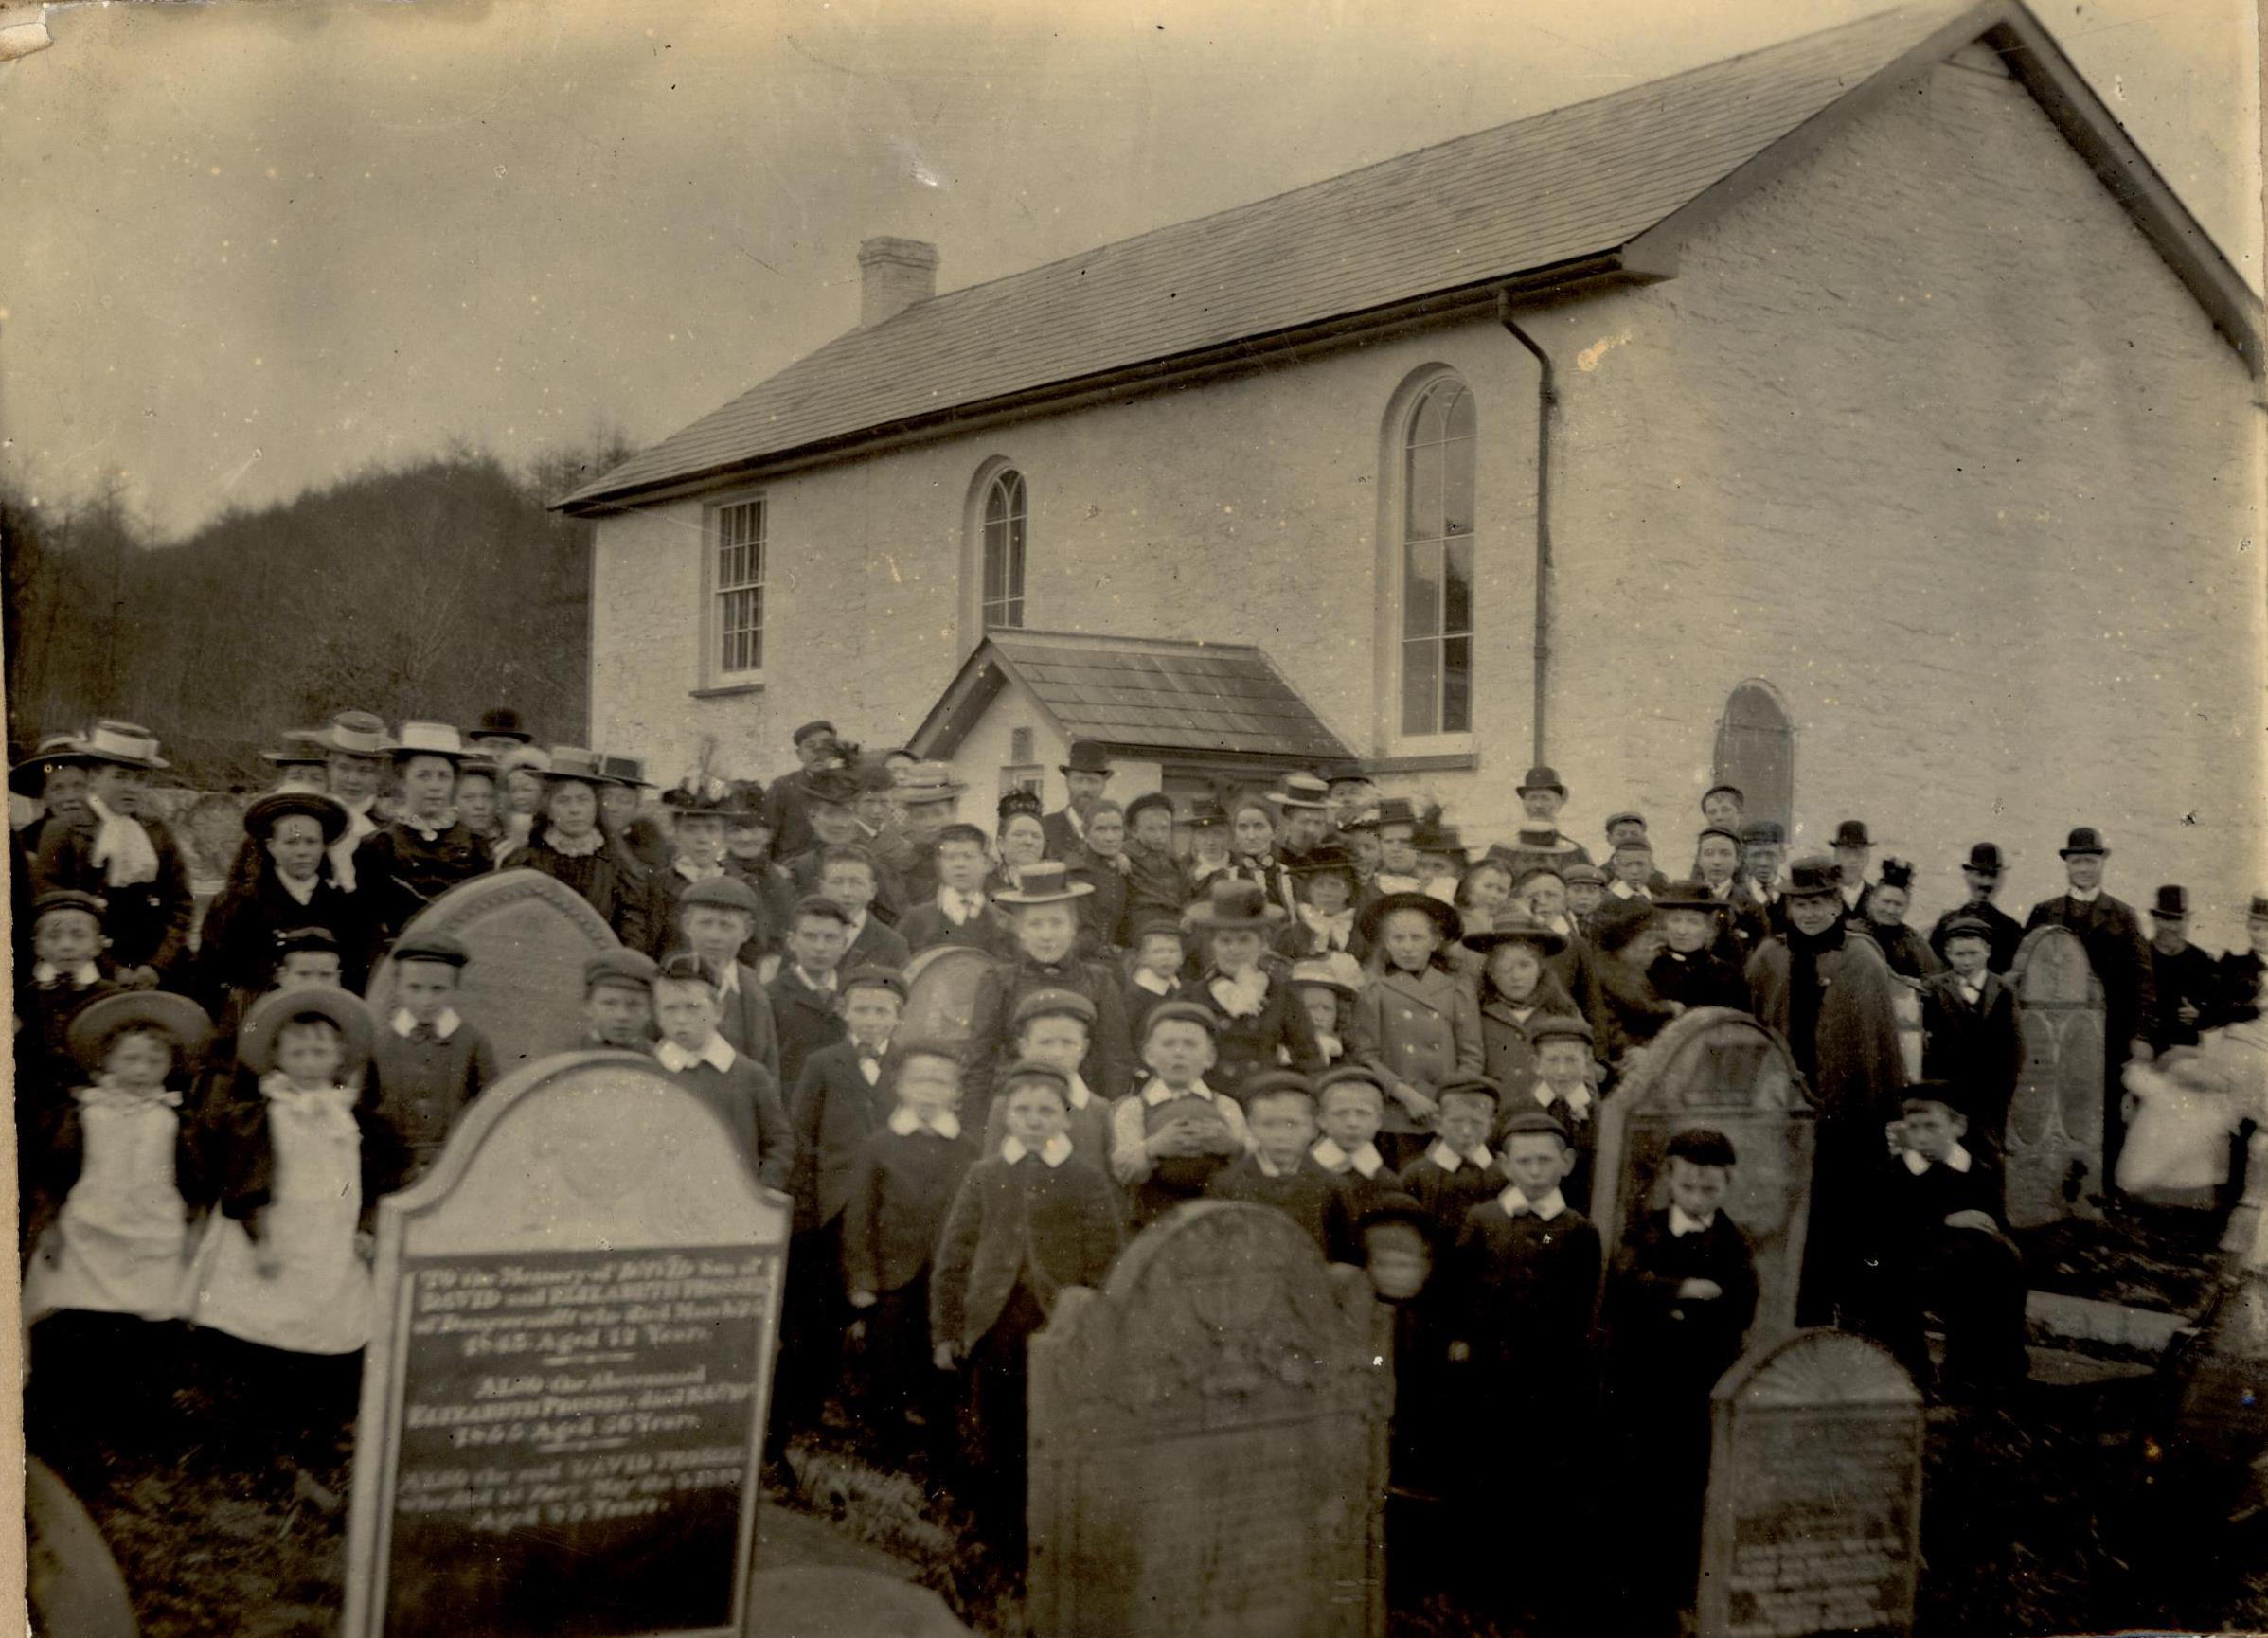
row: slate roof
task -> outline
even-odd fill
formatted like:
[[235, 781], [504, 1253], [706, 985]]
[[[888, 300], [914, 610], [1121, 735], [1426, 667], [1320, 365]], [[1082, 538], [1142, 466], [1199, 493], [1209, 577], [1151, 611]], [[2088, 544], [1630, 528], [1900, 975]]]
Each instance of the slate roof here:
[[[569, 511], [603, 510], [679, 486], [811, 457], [1086, 378], [1108, 378], [1450, 293], [1614, 267], [1612, 257], [1964, 16], [2018, 43], [2027, 82], [2073, 72], [2021, 4], [1911, 5], [1386, 160], [1316, 184], [916, 303], [882, 324], [845, 334], [557, 503]], [[2116, 134], [2121, 174], [2139, 167], [2146, 181], [2117, 190], [2133, 209], [2136, 193], [2167, 189]], [[2170, 234], [2209, 242], [2169, 192]], [[2087, 129], [2112, 124], [2081, 82]]]
[[1021, 631], [994, 631], [972, 653], [910, 742], [918, 756], [948, 757], [1008, 679], [1023, 684], [1068, 737], [1094, 739], [1118, 752], [1198, 753], [1323, 764], [1352, 762], [1354, 754], [1321, 720], [1262, 650], [1254, 646]]

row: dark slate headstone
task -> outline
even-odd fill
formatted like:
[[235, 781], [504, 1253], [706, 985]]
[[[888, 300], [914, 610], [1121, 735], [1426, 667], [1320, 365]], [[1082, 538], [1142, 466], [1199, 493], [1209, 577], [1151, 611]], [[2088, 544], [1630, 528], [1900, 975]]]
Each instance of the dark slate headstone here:
[[1822, 1633], [1907, 1634], [1913, 1627], [1918, 1576], [1924, 1422], [1920, 1395], [1893, 1355], [1867, 1339], [1830, 1328], [1796, 1332], [1747, 1354], [1712, 1391], [1712, 1442], [1698, 1603], [1699, 1638], [1812, 1638]]
[[1724, 1210], [1752, 1241], [1759, 1285], [1759, 1310], [1750, 1337], [1766, 1340], [1793, 1329], [1813, 1178], [1816, 1118], [1797, 1068], [1778, 1038], [1747, 1014], [1725, 1008], [1695, 1008], [1657, 1034], [1636, 1069], [1608, 1096], [1600, 1110], [1592, 1214], [1601, 1235], [1607, 1268], [1619, 1246], [1652, 1212], [1668, 1204], [1666, 1153], [1670, 1137], [1692, 1127], [1713, 1127], [1729, 1136], [1739, 1155]]
[[355, 1458], [344, 1638], [608, 1638], [743, 1632], [790, 1207], [787, 1196], [761, 1187], [715, 1113], [640, 1054], [590, 1052], [557, 1055], [508, 1076], [474, 1106], [424, 1179], [378, 1207], [378, 1323], [366, 1356]]
[[1183, 1204], [1145, 1231], [1120, 1258], [1102, 1291], [1069, 1291], [1030, 1347], [1028, 1629], [1046, 1638], [1375, 1638], [1384, 1628], [1383, 1516], [1392, 1389], [1390, 1325], [1360, 1270], [1327, 1265], [1311, 1240], [1283, 1214], [1250, 1204], [1205, 1202]]
[[973, 948], [957, 945], [936, 945], [914, 955], [902, 972], [909, 991], [899, 1029], [900, 1038], [959, 1044], [969, 1040], [975, 994], [982, 976], [995, 964], [993, 958]]
[[[618, 943], [603, 917], [580, 895], [549, 876], [523, 868], [476, 878], [452, 888], [417, 915], [402, 935], [451, 933], [472, 951], [455, 1006], [487, 1034], [504, 1074], [548, 1054], [572, 1048], [582, 1037], [582, 970], [591, 956]], [[381, 960], [366, 988], [366, 998], [382, 1023], [393, 1011], [393, 964]]]
[[2077, 934], [2051, 924], [2032, 931], [2021, 944], [2009, 977], [2017, 994], [2027, 1059], [2009, 1106], [2006, 1133], [2005, 1214], [2011, 1228], [2034, 1227], [2072, 1216], [2098, 1217], [2103, 1187], [2103, 1085], [2106, 1051], [2103, 992]]

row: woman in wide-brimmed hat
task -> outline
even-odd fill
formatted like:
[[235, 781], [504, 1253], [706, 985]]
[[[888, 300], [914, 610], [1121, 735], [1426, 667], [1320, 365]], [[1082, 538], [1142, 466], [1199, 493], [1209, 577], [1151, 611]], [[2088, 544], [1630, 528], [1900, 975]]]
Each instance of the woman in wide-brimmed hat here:
[[109, 903], [105, 929], [121, 982], [135, 988], [180, 988], [189, 962], [188, 938], [195, 906], [186, 862], [165, 821], [143, 811], [143, 792], [152, 774], [168, 769], [154, 736], [135, 723], [101, 720], [79, 739], [76, 754], [89, 767], [85, 814], [78, 824], [46, 826], [34, 868], [40, 886], [97, 893]]
[[1309, 1075], [1321, 1070], [1322, 1059], [1301, 999], [1288, 977], [1288, 966], [1264, 952], [1288, 918], [1258, 882], [1221, 876], [1213, 881], [1205, 897], [1184, 916], [1204, 953], [1203, 970], [1180, 994], [1205, 1006], [1215, 1015], [1218, 1061], [1206, 1080], [1213, 1090], [1237, 1096], [1243, 1080], [1262, 1070], [1288, 1067]]
[[232, 1031], [247, 1005], [270, 988], [277, 965], [277, 936], [287, 930], [313, 926], [327, 928], [341, 946], [343, 982], [358, 989], [364, 978], [364, 911], [360, 896], [339, 885], [329, 850], [348, 827], [347, 810], [326, 794], [296, 791], [276, 792], [253, 801], [243, 815], [246, 835], [228, 882], [209, 906], [201, 935], [196, 990], [224, 1034]]
[[655, 931], [654, 896], [650, 877], [600, 820], [600, 791], [613, 782], [598, 755], [581, 747], [559, 746], [552, 748], [542, 806], [524, 846], [509, 856], [509, 867], [533, 869], [555, 878], [585, 898], [608, 923], [623, 945], [652, 953]]
[[459, 769], [470, 756], [454, 725], [428, 721], [404, 721], [391, 755], [400, 799], [397, 816], [361, 843], [355, 855], [355, 875], [366, 907], [367, 931], [375, 947], [390, 941], [413, 916], [450, 888], [487, 871], [491, 864], [482, 843], [459, 818], [455, 804]]

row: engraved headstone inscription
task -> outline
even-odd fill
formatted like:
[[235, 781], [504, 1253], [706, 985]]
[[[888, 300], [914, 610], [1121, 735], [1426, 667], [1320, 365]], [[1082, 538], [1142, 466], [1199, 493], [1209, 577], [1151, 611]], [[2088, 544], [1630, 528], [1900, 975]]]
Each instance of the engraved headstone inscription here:
[[2095, 1200], [2103, 1190], [2103, 1082], [2106, 1048], [2104, 994], [2079, 936], [2063, 926], [2047, 925], [2029, 933], [2018, 950], [2010, 978], [2017, 991], [2027, 1058], [2009, 1106], [2006, 1135], [2005, 1212], [2010, 1227], [2035, 1227], [2071, 1216], [2099, 1217]]
[[[582, 1036], [582, 970], [590, 956], [617, 943], [612, 930], [588, 901], [552, 877], [520, 868], [473, 879], [450, 889], [410, 920], [403, 935], [447, 933], [463, 941], [471, 953], [454, 1006], [487, 1034], [505, 1075], [546, 1054], [572, 1048]], [[366, 998], [382, 1021], [393, 1011], [392, 963], [381, 961], [366, 987]]]
[[1030, 1349], [1029, 1630], [1045, 1638], [1128, 1638], [1162, 1632], [1204, 1638], [1371, 1638], [1384, 1631], [1383, 1504], [1392, 1389], [1388, 1320], [1361, 1271], [1329, 1265], [1287, 1216], [1249, 1204], [1205, 1202], [1182, 1204], [1145, 1231], [1121, 1257], [1101, 1291], [1070, 1291]]
[[1724, 1209], [1752, 1241], [1759, 1285], [1759, 1307], [1751, 1338], [1767, 1339], [1793, 1329], [1812, 1184], [1816, 1118], [1795, 1063], [1778, 1038], [1747, 1014], [1723, 1008], [1696, 1008], [1681, 1016], [1655, 1038], [1638, 1067], [1607, 1098], [1599, 1113], [1599, 1140], [1592, 1215], [1600, 1231], [1607, 1267], [1626, 1236], [1667, 1202], [1666, 1151], [1671, 1136], [1691, 1127], [1713, 1127], [1730, 1137], [1740, 1157]]
[[378, 1208], [378, 1324], [366, 1359], [356, 1440], [345, 1638], [623, 1638], [639, 1635], [741, 1634], [745, 1626], [762, 1447], [790, 1212], [787, 1197], [760, 1186], [714, 1113], [648, 1059], [630, 1053], [582, 1052], [546, 1058], [506, 1077], [474, 1107], [425, 1178]]
[[1832, 1329], [1809, 1329], [1751, 1350], [1712, 1391], [1712, 1442], [1698, 1603], [1700, 1638], [1808, 1638], [1826, 1633], [1906, 1634], [1912, 1630], [1916, 1600], [1924, 1417], [1920, 1395], [1893, 1355], [1869, 1340]]

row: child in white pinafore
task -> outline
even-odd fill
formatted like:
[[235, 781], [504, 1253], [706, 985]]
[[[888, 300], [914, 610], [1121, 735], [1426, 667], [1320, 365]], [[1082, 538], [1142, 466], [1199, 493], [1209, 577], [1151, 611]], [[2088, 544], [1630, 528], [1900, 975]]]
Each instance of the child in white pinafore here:
[[183, 996], [151, 990], [110, 993], [80, 1007], [64, 1024], [63, 1062], [75, 1062], [86, 1082], [48, 1108], [27, 1136], [24, 1217], [30, 1252], [24, 1273], [23, 1313], [28, 1365], [23, 1404], [26, 1437], [34, 1452], [69, 1448], [83, 1431], [135, 1445], [165, 1426], [170, 1411], [188, 1277], [191, 1213], [204, 1200], [192, 1134], [179, 1113], [184, 1082], [210, 1026], [202, 1009]]
[[[300, 987], [272, 992], [252, 1007], [239, 1038], [240, 1063], [257, 1080], [259, 1096], [221, 1113], [215, 1141], [220, 1201], [197, 1256], [191, 1322], [254, 1345], [235, 1363], [245, 1381], [272, 1381], [285, 1409], [295, 1399], [313, 1434], [350, 1409], [360, 1353], [370, 1334], [373, 1300], [366, 1214], [403, 1173], [405, 1157], [399, 1140], [359, 1102], [353, 1087], [367, 1059], [373, 1026], [366, 1006], [350, 993], [330, 988]], [[318, 1370], [310, 1355], [339, 1360], [337, 1371]]]

